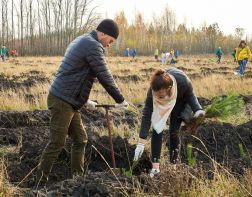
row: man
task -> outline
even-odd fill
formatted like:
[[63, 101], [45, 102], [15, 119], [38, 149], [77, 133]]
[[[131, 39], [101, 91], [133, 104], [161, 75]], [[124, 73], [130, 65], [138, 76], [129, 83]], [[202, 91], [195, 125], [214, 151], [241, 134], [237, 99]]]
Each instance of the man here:
[[216, 51], [217, 61], [217, 63], [220, 63], [221, 62], [221, 58], [223, 54], [222, 49], [221, 51], [221, 47], [218, 47]]
[[71, 137], [73, 142], [71, 153], [71, 168], [72, 174], [83, 174], [84, 158], [84, 151], [87, 140], [87, 135], [82, 123], [80, 111], [79, 111], [84, 105], [92, 109], [98, 104], [88, 99], [95, 77], [99, 81], [109, 94], [116, 102], [116, 108], [126, 108], [128, 105], [117, 86], [107, 65], [104, 54], [104, 47], [109, 47], [117, 38], [119, 34], [119, 30], [117, 25], [112, 19], [105, 19], [98, 25], [97, 29], [88, 34], [77, 37], [74, 41], [72, 41], [66, 50], [64, 57], [54, 80], [50, 88], [47, 103], [51, 113], [50, 132], [50, 140], [42, 154], [37, 173], [37, 185], [46, 183], [53, 164], [64, 146], [68, 134]]
[[1, 49], [1, 53], [2, 61], [5, 61], [7, 53], [7, 49], [4, 44]]
[[134, 60], [135, 56], [136, 58], [137, 52], [136, 48], [133, 48], [131, 52], [131, 54]]
[[130, 55], [130, 51], [128, 47], [126, 48], [125, 49], [124, 53], [125, 57], [129, 57]]

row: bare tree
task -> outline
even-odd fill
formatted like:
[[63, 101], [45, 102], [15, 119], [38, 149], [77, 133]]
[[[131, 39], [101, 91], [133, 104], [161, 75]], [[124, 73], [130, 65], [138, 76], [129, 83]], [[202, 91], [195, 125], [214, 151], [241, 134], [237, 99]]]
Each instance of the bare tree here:
[[2, 42], [4, 43], [8, 41], [8, 22], [7, 17], [8, 11], [7, 13], [8, 7], [7, 2], [8, 2], [7, 0], [3, 0], [1, 1], [2, 7]]
[[23, 12], [23, 8], [24, 0], [20, 0], [20, 26], [21, 24], [20, 30], [20, 34], [21, 32], [20, 37], [21, 41], [20, 50], [20, 55], [23, 55], [23, 46], [24, 48], [23, 41], [23, 33], [24, 27]]
[[14, 20], [14, 0], [12, 0], [11, 9], [11, 22], [12, 20], [11, 27], [11, 37], [12, 47], [13, 49], [15, 44], [14, 43], [15, 35]]

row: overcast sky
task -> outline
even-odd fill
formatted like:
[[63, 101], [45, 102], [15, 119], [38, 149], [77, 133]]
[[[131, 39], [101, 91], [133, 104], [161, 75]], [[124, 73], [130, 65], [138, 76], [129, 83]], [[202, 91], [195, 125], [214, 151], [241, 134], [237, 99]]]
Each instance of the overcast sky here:
[[205, 21], [207, 25], [217, 22], [222, 31], [226, 34], [234, 33], [235, 27], [240, 27], [245, 29], [247, 34], [252, 35], [252, 0], [241, 0], [237, 1], [231, 0], [151, 0], [153, 1], [147, 0], [95, 0], [99, 5], [99, 12], [101, 12], [104, 17], [114, 18], [115, 14], [123, 9], [129, 22], [131, 22], [134, 18], [134, 14], [138, 11], [143, 14], [147, 22], [152, 18], [153, 14], [160, 15], [165, 6], [168, 5], [176, 13], [177, 19], [179, 23], [186, 21], [188, 27], [194, 26], [198, 27], [204, 23]]

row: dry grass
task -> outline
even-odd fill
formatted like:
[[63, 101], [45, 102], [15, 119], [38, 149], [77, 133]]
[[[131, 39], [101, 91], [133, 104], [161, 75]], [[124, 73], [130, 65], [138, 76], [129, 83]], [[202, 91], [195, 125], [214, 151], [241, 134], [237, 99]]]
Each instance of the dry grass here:
[[251, 196], [252, 194], [252, 188], [251, 190], [252, 183], [251, 174], [251, 170], [244, 175], [244, 176], [242, 180], [226, 174], [227, 173], [220, 172], [215, 174], [215, 178], [212, 180], [196, 179], [198, 180], [194, 181], [193, 185], [185, 191], [182, 192], [181, 196], [187, 196], [191, 197], [206, 196], [220, 197], [235, 196]]
[[205, 77], [200, 80], [192, 80], [193, 82], [193, 86], [196, 92], [197, 96], [208, 98], [211, 98], [220, 95], [226, 95], [231, 92], [237, 92], [241, 94], [252, 94], [252, 78], [245, 79], [243, 80], [235, 76], [232, 77], [223, 75], [212, 75]]
[[11, 77], [14, 75], [20, 76], [22, 73], [26, 73], [34, 70], [47, 73], [49, 77], [50, 76], [55, 72], [57, 68], [61, 61], [61, 57], [20, 57], [16, 59], [10, 59], [9, 61], [1, 62], [0, 70], [0, 74], [4, 74], [6, 76]]
[[0, 196], [3, 197], [9, 197], [13, 196], [13, 192], [10, 186], [8, 185], [7, 180], [4, 175], [3, 167], [0, 167], [0, 177], [1, 175], [0, 180]]
[[[4, 90], [4, 94], [0, 94], [0, 109], [6, 111], [14, 111], [12, 110], [21, 111], [39, 109], [46, 109], [47, 95], [48, 87], [49, 89], [49, 84], [36, 84], [36, 85], [30, 88], [31, 89], [26, 89], [22, 88], [17, 91], [18, 90]], [[28, 99], [29, 95], [31, 95], [33, 99]]]
[[[222, 64], [216, 64], [214, 57], [208, 56], [191, 56], [187, 57], [182, 57], [176, 67], [181, 68], [189, 75], [192, 81], [194, 89], [197, 95], [202, 97], [209, 98], [229, 93], [231, 91], [235, 91], [242, 94], [252, 94], [252, 78], [246, 78], [242, 80], [238, 77], [231, 75], [234, 69], [237, 65], [233, 62], [231, 58], [225, 57]], [[107, 61], [113, 73], [116, 77], [116, 81], [127, 100], [133, 103], [144, 103], [146, 92], [149, 86], [149, 78], [153, 69], [160, 68], [164, 68], [168, 66], [162, 65], [151, 57], [140, 57], [135, 61], [131, 61], [131, 58], [113, 57], [109, 57]], [[0, 109], [3, 110], [31, 110], [35, 108], [46, 108], [46, 100], [49, 84], [37, 84], [36, 86], [26, 90], [20, 89], [2, 90]], [[1, 63], [0, 69], [0, 73], [4, 76], [11, 78], [14, 76], [20, 76], [24, 73], [28, 73], [35, 70], [44, 73], [51, 81], [61, 61], [61, 57], [21, 57], [16, 60], [12, 60]], [[112, 103], [114, 102], [100, 84], [95, 84], [90, 97], [91, 99], [99, 101], [99, 103]], [[208, 69], [219, 72], [210, 74], [203, 77], [194, 77], [193, 73], [202, 76], [201, 72]], [[30, 101], [25, 98], [25, 94], [35, 95], [36, 99], [35, 103]], [[222, 74], [222, 71], [230, 72], [230, 75]], [[130, 79], [131, 76], [134, 79]]]
[[183, 164], [177, 165], [175, 170], [171, 164], [167, 164], [164, 166], [162, 166], [162, 170], [160, 174], [157, 178], [144, 181], [149, 183], [149, 195], [140, 190], [140, 194], [135, 196], [166, 196], [195, 197], [209, 197], [207, 196], [216, 197], [228, 197], [232, 196], [236, 197], [251, 196], [252, 194], [252, 179], [251, 177], [252, 171], [249, 169], [243, 177], [244, 178], [237, 178], [230, 174], [222, 170], [216, 171], [213, 179], [206, 179], [202, 172], [200, 168], [194, 170], [187, 166]]
[[18, 192], [17, 188], [13, 187], [9, 182], [7, 177], [7, 173], [5, 164], [4, 159], [4, 155], [10, 152], [15, 152], [14, 147], [1, 147], [0, 150], [0, 197], [10, 197], [15, 195], [13, 194]]

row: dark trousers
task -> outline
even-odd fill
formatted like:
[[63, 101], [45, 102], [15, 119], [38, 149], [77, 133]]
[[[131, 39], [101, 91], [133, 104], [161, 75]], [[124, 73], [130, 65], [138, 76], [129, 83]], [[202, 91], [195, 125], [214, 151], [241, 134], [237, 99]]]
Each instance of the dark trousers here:
[[81, 116], [80, 112], [73, 109], [71, 105], [54, 96], [49, 93], [47, 103], [48, 101], [48, 107], [51, 113], [50, 130], [50, 138], [48, 143], [42, 154], [38, 167], [37, 174], [37, 182], [41, 181], [42, 182], [46, 182], [53, 165], [53, 164], [62, 150], [65, 144], [67, 136], [68, 134], [72, 139], [73, 143], [71, 149], [71, 167], [72, 173], [83, 173], [84, 161], [84, 154], [85, 146], [87, 142], [87, 135], [82, 123]]
[[[171, 113], [170, 122], [170, 126], [169, 130], [170, 136], [170, 142], [169, 147], [170, 159], [171, 163], [176, 163], [178, 159], [179, 153], [179, 149], [180, 141], [178, 133], [182, 122], [182, 120], [180, 117], [181, 112], [183, 111], [185, 107], [185, 103], [177, 103]], [[152, 133], [151, 144], [151, 155], [152, 162], [159, 162], [161, 151], [162, 146], [162, 142], [163, 132], [162, 132], [159, 134], [158, 135], [154, 129]]]
[[218, 57], [217, 62], [218, 63], [222, 62], [221, 61], [221, 57], [223, 57], [221, 55], [217, 55], [217, 59]]

